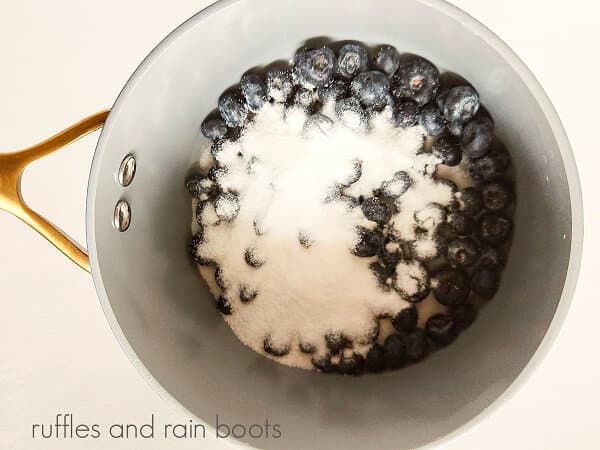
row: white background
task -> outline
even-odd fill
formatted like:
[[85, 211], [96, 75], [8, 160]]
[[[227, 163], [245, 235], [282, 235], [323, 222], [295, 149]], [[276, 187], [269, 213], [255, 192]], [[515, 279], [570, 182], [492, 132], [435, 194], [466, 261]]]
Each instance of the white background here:
[[[599, 356], [600, 302], [596, 257], [599, 247], [600, 212], [594, 195], [600, 192], [595, 166], [599, 163], [598, 127], [600, 99], [599, 24], [600, 11], [593, 0], [551, 2], [545, 0], [454, 0], [455, 4], [475, 16], [505, 40], [527, 63], [552, 98], [570, 136], [580, 171], [586, 205], [586, 234], [584, 260], [577, 292], [566, 323], [548, 357], [520, 391], [482, 423], [446, 445], [444, 449], [512, 450], [599, 449], [596, 437], [600, 416], [600, 369]], [[108, 327], [96, 297], [90, 276], [68, 261], [40, 237], [9, 215], [0, 211], [0, 437], [0, 449], [164, 449], [165, 441], [31, 441], [31, 423], [51, 422], [57, 412], [72, 412], [78, 422], [101, 423], [146, 421], [152, 411], [163, 421], [185, 421], [145, 384], [119, 348]], [[105, 0], [98, 2], [71, 0], [0, 1], [0, 152], [17, 149], [34, 143], [93, 112], [109, 107], [138, 63], [171, 30], [211, 1], [191, 0]], [[92, 135], [32, 166], [25, 175], [23, 193], [32, 205], [79, 240], [84, 243], [84, 217], [87, 177], [97, 135]], [[169, 449], [228, 448], [224, 443], [208, 439], [192, 442], [169, 441]]]

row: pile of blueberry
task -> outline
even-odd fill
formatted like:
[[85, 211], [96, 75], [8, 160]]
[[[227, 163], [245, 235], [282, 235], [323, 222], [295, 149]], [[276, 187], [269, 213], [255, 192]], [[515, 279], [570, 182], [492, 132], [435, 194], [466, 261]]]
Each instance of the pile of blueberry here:
[[[366, 198], [345, 198], [342, 191], [334, 193], [332, 199], [348, 201], [360, 209], [374, 227], [357, 229], [358, 242], [352, 253], [357, 257], [374, 258], [371, 269], [383, 289], [392, 289], [413, 305], [390, 318], [395, 330], [382, 345], [377, 344], [378, 326], [372, 337], [370, 350], [365, 356], [352, 351], [353, 342], [342, 334], [333, 332], [325, 337], [329, 354], [311, 360], [317, 370], [354, 375], [398, 368], [423, 359], [431, 350], [450, 344], [475, 320], [479, 307], [497, 293], [513, 230], [512, 214], [515, 198], [508, 153], [494, 135], [494, 121], [482, 105], [477, 91], [464, 80], [440, 72], [434, 64], [419, 56], [400, 53], [389, 44], [371, 50], [358, 42], [299, 49], [291, 64], [274, 65], [264, 71], [245, 74], [237, 87], [224, 93], [218, 101], [218, 114], [211, 115], [201, 124], [201, 132], [212, 141], [213, 154], [217, 153], [225, 140], [237, 140], [255, 114], [267, 103], [282, 103], [287, 108], [300, 108], [309, 114], [303, 130], [308, 134], [325, 133], [334, 122], [322, 112], [323, 103], [334, 101], [337, 120], [359, 133], [367, 130], [372, 116], [391, 106], [395, 126], [404, 128], [421, 125], [428, 137], [429, 150], [446, 166], [466, 165], [476, 185], [460, 190], [449, 180], [439, 178], [454, 192], [454, 201], [448, 206], [432, 204], [414, 214], [416, 240], [404, 241], [394, 233], [390, 220], [413, 181], [408, 173], [399, 171]], [[236, 194], [220, 190], [219, 179], [228, 169], [215, 161], [214, 166], [205, 174], [193, 175], [186, 180], [187, 189], [198, 202], [198, 223], [204, 206], [213, 203], [219, 221], [233, 221], [240, 209]], [[418, 310], [415, 305], [431, 295], [447, 311], [430, 317], [423, 328], [418, 327]], [[197, 253], [204, 236], [201, 230], [191, 240], [188, 251], [199, 265], [216, 265]], [[409, 293], [397, 279], [400, 265], [418, 286]], [[275, 356], [284, 356], [290, 348], [274, 348], [267, 335], [264, 345], [265, 352]], [[224, 293], [215, 303], [222, 314], [232, 314], [231, 304]], [[259, 267], [264, 261], [249, 248], [244, 257], [250, 266]], [[258, 292], [241, 289], [241, 300], [244, 304], [256, 298]], [[310, 237], [299, 232], [299, 244], [307, 248], [311, 245]], [[311, 354], [315, 352], [314, 345], [300, 345], [300, 352]], [[360, 164], [358, 160], [354, 177], [360, 177]], [[219, 286], [219, 271], [217, 266], [216, 277]], [[254, 228], [260, 236], [259, 224]]]

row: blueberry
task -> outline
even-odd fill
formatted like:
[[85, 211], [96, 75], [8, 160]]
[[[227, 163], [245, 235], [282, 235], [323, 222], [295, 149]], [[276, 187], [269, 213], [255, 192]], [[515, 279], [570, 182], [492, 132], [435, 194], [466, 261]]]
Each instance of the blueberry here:
[[398, 334], [392, 334], [386, 338], [383, 348], [386, 365], [389, 369], [396, 369], [401, 367], [406, 361], [406, 348], [404, 339]]
[[305, 248], [309, 248], [312, 246], [313, 242], [312, 238], [307, 234], [303, 232], [299, 232], [298, 235], [298, 239], [301, 246]]
[[419, 124], [424, 127], [425, 131], [428, 136], [436, 137], [442, 135], [445, 131], [446, 127], [444, 119], [441, 113], [438, 108], [431, 104], [424, 107], [418, 117]]
[[264, 257], [260, 254], [256, 248], [247, 248], [244, 254], [244, 258], [246, 262], [249, 266], [254, 268], [258, 268], [264, 265], [265, 261]]
[[403, 334], [403, 338], [405, 346], [406, 359], [410, 362], [416, 362], [422, 360], [426, 355], [428, 351], [428, 345], [426, 333], [421, 328], [415, 329], [410, 332]]
[[366, 48], [360, 44], [350, 43], [342, 46], [339, 51], [339, 56], [337, 62], [337, 73], [343, 77], [350, 78], [355, 77], [358, 73], [367, 71], [369, 63], [369, 56]]
[[290, 345], [278, 346], [272, 342], [272, 338], [269, 336], [265, 336], [263, 343], [263, 348], [265, 352], [273, 356], [280, 357], [287, 355], [290, 351]]
[[453, 342], [458, 335], [458, 331], [452, 316], [445, 314], [435, 314], [427, 320], [425, 329], [428, 337], [434, 342], [439, 345], [445, 346]]
[[447, 129], [450, 135], [459, 138], [463, 135], [462, 134], [464, 128], [464, 124], [456, 123], [447, 123]]
[[362, 355], [357, 353], [353, 353], [353, 355], [349, 357], [342, 357], [338, 364], [338, 369], [341, 374], [357, 376], [363, 373], [365, 364], [365, 359]]
[[228, 282], [225, 278], [223, 270], [221, 266], [217, 264], [214, 275], [214, 279], [216, 284], [220, 289], [224, 291], [228, 290], [229, 286]]
[[211, 168], [210, 168], [207, 175], [207, 178], [216, 183], [228, 173], [228, 169], [227, 166], [215, 166]]
[[365, 359], [365, 367], [367, 371], [373, 373], [377, 373], [382, 372], [385, 368], [386, 364], [385, 353], [384, 348], [377, 344], [374, 344], [372, 348], [368, 352]]
[[395, 47], [388, 45], [383, 45], [378, 49], [377, 54], [374, 61], [376, 68], [377, 68], [389, 76], [394, 75], [398, 69], [400, 64], [400, 57]]
[[332, 82], [325, 86], [319, 87], [317, 90], [317, 95], [321, 103], [325, 103], [330, 100], [336, 101], [341, 98], [346, 96], [349, 90], [349, 83], [343, 80], [336, 79], [332, 81]]
[[512, 221], [507, 217], [503, 215], [492, 213], [488, 213], [483, 216], [480, 223], [479, 236], [482, 241], [488, 244], [497, 245], [502, 243], [508, 240], [512, 232], [513, 226]]
[[377, 255], [382, 249], [385, 241], [383, 234], [378, 230], [371, 230], [361, 227], [357, 227], [358, 238], [352, 252], [357, 256], [362, 257], [371, 257]]
[[415, 329], [417, 324], [418, 314], [417, 310], [414, 306], [410, 306], [405, 308], [396, 314], [392, 319], [392, 323], [395, 329], [400, 332], [406, 332], [411, 331]]
[[361, 206], [362, 211], [364, 216], [369, 220], [375, 222], [380, 225], [384, 225], [389, 222], [391, 218], [392, 212], [387, 204], [376, 197], [372, 197], [365, 199]]
[[432, 288], [434, 296], [439, 303], [445, 306], [455, 306], [464, 303], [467, 299], [470, 293], [469, 278], [462, 270], [453, 268], [445, 268], [436, 275], [432, 284]]
[[395, 264], [387, 264], [380, 259], [377, 261], [370, 264], [369, 266], [372, 272], [378, 280], [381, 285], [387, 285], [388, 280], [390, 280], [394, 277], [395, 273]]
[[215, 201], [214, 205], [217, 216], [222, 220], [226, 222], [230, 222], [234, 220], [237, 216], [239, 212], [240, 208], [239, 200], [237, 196], [232, 193], [224, 192], [219, 194]]
[[486, 182], [495, 180], [503, 177], [504, 173], [509, 165], [509, 158], [506, 153], [499, 151], [493, 151], [482, 157], [471, 161], [469, 168], [470, 174], [473, 179], [478, 182]]
[[415, 221], [419, 228], [428, 231], [435, 231], [437, 227], [447, 219], [447, 212], [445, 208], [437, 203], [430, 203], [425, 207], [415, 212], [414, 217]]
[[470, 216], [474, 216], [478, 214], [482, 211], [483, 207], [483, 201], [480, 190], [474, 187], [469, 187], [462, 190], [455, 195], [458, 202], [458, 206], [459, 210], [466, 214]]
[[240, 84], [242, 93], [250, 111], [257, 113], [268, 100], [267, 95], [267, 88], [261, 76], [254, 74], [246, 74], [242, 76]]
[[281, 103], [285, 103], [291, 94], [293, 89], [293, 76], [290, 69], [286, 67], [274, 67], [267, 72], [266, 77], [267, 94], [274, 102]]
[[432, 151], [433, 155], [440, 159], [442, 164], [449, 166], [456, 166], [461, 162], [462, 156], [462, 151], [458, 142], [456, 139], [450, 136], [443, 136], [436, 140], [432, 146]]
[[218, 119], [208, 119], [202, 122], [200, 129], [202, 134], [207, 138], [213, 140], [221, 139], [225, 137], [228, 131], [228, 127], [223, 120], [216, 118]]
[[488, 247], [482, 251], [479, 263], [481, 265], [504, 266], [506, 262], [505, 255], [501, 254], [498, 249], [492, 247]]
[[409, 189], [412, 184], [412, 180], [406, 171], [398, 171], [393, 176], [392, 180], [382, 182], [381, 190], [384, 195], [391, 198], [396, 199], [405, 193]]
[[351, 342], [349, 338], [342, 333], [335, 331], [331, 331], [333, 332], [328, 332], [325, 336], [326, 344], [329, 350], [334, 354], [341, 352], [345, 348], [351, 346]]
[[230, 303], [226, 296], [223, 294], [216, 299], [215, 304], [216, 307], [219, 312], [224, 315], [231, 315], [232, 313], [232, 308]]
[[501, 276], [501, 271], [499, 267], [494, 265], [481, 265], [474, 271], [471, 282], [471, 287], [473, 291], [480, 296], [488, 299], [493, 297], [497, 291], [499, 287]]
[[330, 355], [325, 355], [320, 357], [314, 358], [311, 361], [314, 367], [319, 371], [323, 373], [331, 373], [336, 370], [336, 366], [332, 363]]
[[488, 153], [492, 143], [494, 126], [490, 116], [480, 114], [468, 122], [464, 127], [461, 138], [461, 145], [464, 152], [468, 157], [472, 159], [481, 157]]
[[411, 303], [416, 303], [422, 301], [428, 296], [431, 289], [430, 277], [428, 272], [424, 265], [417, 261], [401, 261], [396, 268], [396, 277], [393, 282], [393, 287], [403, 299]]
[[333, 121], [329, 117], [325, 115], [320, 113], [316, 113], [308, 117], [304, 125], [303, 132], [303, 136], [308, 139], [326, 136], [333, 127]]
[[498, 182], [492, 182], [482, 187], [482, 195], [484, 207], [488, 210], [496, 212], [503, 210], [512, 202], [513, 194], [506, 184]]
[[246, 173], [249, 175], [255, 175], [257, 166], [259, 163], [259, 159], [255, 156], [253, 154], [247, 163], [246, 168]]
[[352, 167], [351, 171], [346, 179], [342, 183], [343, 186], [348, 187], [357, 182], [361, 178], [362, 174], [362, 164], [363, 164], [361, 160], [356, 159], [352, 161]]
[[338, 118], [344, 126], [345, 126], [356, 132], [364, 132], [367, 126], [367, 115], [357, 99], [353, 97], [339, 99], [335, 106], [335, 111]]
[[353, 96], [357, 98], [364, 107], [383, 107], [387, 102], [387, 98], [390, 91], [390, 83], [388, 78], [384, 73], [377, 71], [360, 72], [353, 80], [350, 87]]
[[469, 327], [476, 320], [477, 316], [477, 310], [472, 303], [467, 302], [461, 305], [457, 305], [456, 307], [452, 308], [450, 312], [454, 320], [457, 330], [461, 331]]
[[257, 290], [252, 288], [246, 284], [242, 284], [240, 287], [240, 299], [243, 303], [247, 303], [253, 300], [257, 297], [258, 293], [258, 291]]
[[294, 73], [299, 83], [303, 86], [311, 89], [327, 85], [331, 80], [335, 71], [336, 59], [333, 50], [327, 47], [323, 47], [316, 49], [303, 49], [296, 53], [294, 60]]
[[452, 266], [465, 268], [473, 266], [479, 258], [480, 252], [478, 245], [472, 238], [459, 238], [449, 243], [447, 251], [447, 257], [449, 262]]
[[308, 354], [312, 354], [316, 352], [316, 346], [312, 344], [304, 342], [299, 343], [299, 350], [303, 353]]
[[472, 119], [477, 113], [480, 107], [480, 101], [477, 93], [471, 86], [457, 86], [450, 89], [444, 98], [443, 105], [441, 109], [447, 121], [453, 123], [465, 123]]
[[403, 128], [407, 128], [415, 126], [418, 122], [419, 116], [419, 109], [418, 105], [414, 102], [410, 100], [403, 100], [396, 102], [394, 112], [394, 121], [397, 126]]
[[293, 104], [298, 106], [306, 110], [306, 111], [310, 111], [317, 99], [317, 95], [315, 91], [303, 87], [299, 87], [295, 92], [292, 100]]
[[438, 69], [432, 63], [425, 59], [417, 56], [415, 56], [401, 62], [397, 71], [392, 80], [392, 92], [395, 97], [400, 98], [406, 98], [415, 101], [420, 107], [430, 102], [436, 95], [440, 82]]
[[447, 222], [450, 226], [451, 231], [458, 236], [467, 236], [471, 234], [475, 231], [475, 223], [473, 219], [468, 215], [463, 212], [459, 211], [454, 211], [447, 216]]
[[214, 199], [218, 193], [218, 186], [211, 180], [200, 175], [191, 175], [186, 179], [185, 184], [188, 191], [193, 197], [201, 201], [205, 201]]
[[237, 93], [225, 93], [220, 98], [218, 102], [218, 109], [225, 123], [229, 127], [242, 127], [247, 121], [249, 112], [248, 107], [244, 101]]
[[204, 257], [199, 254], [199, 249], [201, 245], [204, 241], [204, 237], [203, 232], [198, 232], [193, 236], [188, 244], [188, 253], [194, 262], [199, 265], [206, 266], [214, 264], [212, 261]]

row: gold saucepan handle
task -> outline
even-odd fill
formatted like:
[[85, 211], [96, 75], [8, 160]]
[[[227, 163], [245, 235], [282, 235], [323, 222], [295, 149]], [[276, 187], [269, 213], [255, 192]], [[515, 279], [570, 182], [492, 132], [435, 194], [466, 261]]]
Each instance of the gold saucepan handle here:
[[32, 162], [61, 148], [103, 126], [109, 114], [108, 109], [88, 117], [38, 144], [20, 151], [9, 153], [0, 153], [0, 208], [14, 215], [30, 226], [44, 237], [70, 259], [86, 271], [90, 272], [90, 265], [88, 256], [85, 250], [54, 225], [27, 206], [21, 195], [21, 180], [24, 169]]

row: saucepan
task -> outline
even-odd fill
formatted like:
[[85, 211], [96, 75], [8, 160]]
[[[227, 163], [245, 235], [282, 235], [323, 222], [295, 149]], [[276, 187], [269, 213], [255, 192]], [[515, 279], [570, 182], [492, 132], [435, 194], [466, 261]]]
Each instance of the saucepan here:
[[[575, 163], [565, 131], [547, 96], [527, 68], [499, 38], [467, 14], [440, 0], [369, 0], [222, 0], [189, 19], [157, 46], [134, 73], [110, 110], [90, 117], [41, 144], [24, 151], [0, 155], [0, 205], [36, 229], [78, 265], [91, 272], [102, 307], [118, 341], [141, 374], [158, 391], [208, 426], [215, 426], [215, 416], [231, 424], [279, 423], [282, 436], [241, 437], [248, 445], [268, 449], [363, 449], [367, 448], [412, 449], [443, 439], [473, 425], [524, 381], [549, 348], [567, 312], [574, 289], [582, 251], [582, 199]], [[198, 126], [226, 87], [237, 82], [245, 69], [289, 56], [310, 37], [359, 40], [369, 44], [391, 43], [400, 49], [425, 56], [443, 68], [463, 75], [475, 85], [495, 120], [498, 134], [512, 152], [517, 178], [518, 196], [513, 249], [498, 296], [483, 310], [480, 319], [454, 345], [405, 370], [356, 378], [323, 375], [277, 365], [241, 345], [216, 313], [209, 293], [185, 252], [190, 233], [191, 207], [183, 182], [204, 141]], [[28, 163], [102, 126], [89, 177], [86, 217], [87, 253], [24, 203], [19, 190], [20, 175]]]

